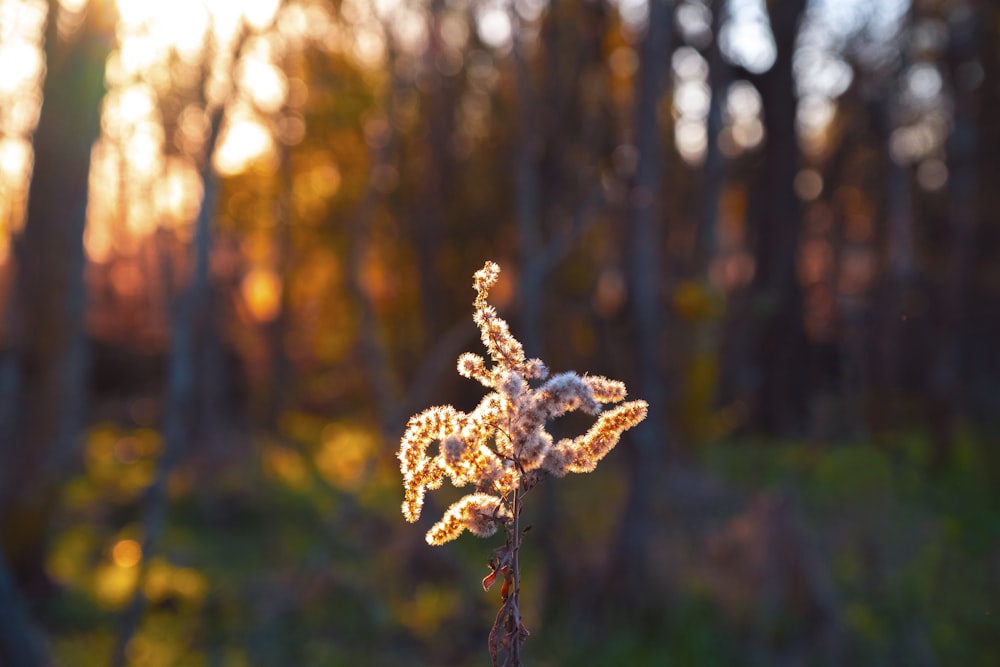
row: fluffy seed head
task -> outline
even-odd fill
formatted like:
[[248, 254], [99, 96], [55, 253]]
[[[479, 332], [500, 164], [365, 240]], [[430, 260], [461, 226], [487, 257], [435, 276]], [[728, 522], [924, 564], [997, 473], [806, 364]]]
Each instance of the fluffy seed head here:
[[431, 545], [439, 545], [457, 538], [463, 531], [468, 530], [479, 537], [487, 537], [495, 533], [499, 523], [505, 522], [511, 516], [502, 498], [478, 492], [467, 495], [449, 507], [440, 521], [431, 528], [426, 535], [426, 542]]
[[[456, 486], [474, 485], [478, 490], [453, 504], [427, 534], [428, 544], [440, 544], [454, 539], [466, 529], [479, 536], [491, 536], [498, 526], [511, 518], [504, 499], [521, 484], [521, 475], [540, 469], [557, 476], [590, 471], [618, 442], [622, 433], [642, 421], [648, 412], [645, 401], [626, 402], [602, 413], [600, 405], [625, 400], [625, 384], [600, 376], [583, 376], [570, 372], [557, 374], [546, 381], [548, 370], [540, 359], [525, 359], [523, 348], [510, 332], [508, 325], [487, 302], [489, 290], [498, 280], [500, 268], [489, 261], [474, 276], [475, 299], [473, 317], [493, 365], [477, 354], [465, 353], [458, 358], [457, 371], [491, 390], [471, 413], [462, 412], [449, 405], [433, 407], [410, 418], [398, 452], [404, 487], [403, 513], [408, 522], [419, 519], [426, 490], [439, 488], [446, 477]], [[577, 409], [598, 417], [585, 435], [556, 442], [545, 429], [547, 421]], [[428, 448], [437, 441], [437, 454], [428, 454]], [[530, 380], [542, 383], [532, 388]]]

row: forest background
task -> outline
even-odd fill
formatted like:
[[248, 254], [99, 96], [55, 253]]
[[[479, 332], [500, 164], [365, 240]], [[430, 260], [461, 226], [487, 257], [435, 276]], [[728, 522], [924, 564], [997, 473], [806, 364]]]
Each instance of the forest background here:
[[[371, 0], [174, 0], [1, 0], [0, 16], [0, 657], [9, 665], [484, 664], [496, 593], [479, 589], [492, 545], [470, 537], [432, 549], [398, 511], [402, 492], [395, 451], [409, 415], [436, 403], [471, 409], [482, 395], [453, 371], [460, 352], [481, 352], [471, 314], [471, 273], [491, 258], [504, 268], [491, 297], [526, 349], [553, 368], [615, 376], [651, 405], [649, 415], [592, 474], [540, 485], [528, 510], [522, 607], [533, 634], [524, 648], [530, 664], [828, 664], [883, 665], [989, 664], [1000, 652], [1000, 457], [1000, 46], [1000, 6], [986, 0]], [[579, 433], [581, 425], [567, 416], [554, 432]]]

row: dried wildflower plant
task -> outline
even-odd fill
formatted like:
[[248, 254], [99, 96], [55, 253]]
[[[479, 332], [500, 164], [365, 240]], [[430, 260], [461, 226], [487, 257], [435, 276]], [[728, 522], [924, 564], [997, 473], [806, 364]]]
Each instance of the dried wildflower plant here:
[[[519, 585], [518, 552], [523, 534], [517, 527], [524, 494], [539, 474], [546, 473], [561, 477], [570, 472], [590, 472], [617, 443], [622, 433], [642, 421], [648, 412], [645, 400], [623, 402], [627, 392], [623, 382], [570, 372], [550, 376], [540, 359], [526, 359], [521, 343], [510, 332], [508, 325], [487, 302], [489, 289], [496, 283], [501, 269], [491, 261], [474, 274], [474, 318], [493, 365], [477, 354], [465, 353], [458, 358], [458, 372], [491, 390], [471, 412], [465, 413], [449, 405], [432, 407], [410, 418], [398, 452], [404, 483], [403, 514], [408, 522], [419, 519], [426, 491], [441, 487], [446, 477], [457, 487], [472, 486], [477, 489], [452, 505], [426, 535], [428, 544], [439, 545], [457, 538], [465, 529], [480, 537], [492, 536], [501, 525], [507, 534], [506, 545], [496, 550], [483, 585], [488, 591], [498, 576], [503, 578], [501, 593], [503, 602], [490, 636], [489, 649], [495, 666], [502, 651], [505, 665], [520, 665], [519, 648], [528, 633], [521, 621], [518, 607]], [[588, 432], [578, 437], [556, 441], [545, 429], [547, 421], [578, 409], [598, 417]], [[438, 452], [432, 456], [427, 449], [437, 441]], [[621, 403], [603, 412], [602, 404]]]

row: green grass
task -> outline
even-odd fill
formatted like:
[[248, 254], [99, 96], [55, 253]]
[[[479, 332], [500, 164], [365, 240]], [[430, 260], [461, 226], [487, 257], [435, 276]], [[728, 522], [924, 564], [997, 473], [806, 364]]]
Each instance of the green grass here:
[[[426, 526], [406, 524], [398, 513], [398, 475], [385, 455], [366, 467], [364, 483], [350, 491], [329, 482], [311, 461], [316, 446], [304, 439], [295, 457], [276, 475], [254, 455], [224, 475], [200, 479], [194, 474], [172, 494], [167, 526], [157, 550], [161, 580], [136, 639], [134, 664], [174, 666], [299, 665], [487, 665], [486, 638], [499, 598], [478, 588], [495, 542], [467, 537], [445, 547], [428, 548], [421, 539]], [[815, 539], [837, 589], [846, 662], [853, 665], [916, 664], [929, 657], [938, 664], [989, 664], [1000, 652], [1000, 510], [991, 440], [963, 435], [950, 468], [931, 472], [928, 440], [920, 434], [900, 434], [869, 443], [830, 445], [747, 441], [719, 442], [706, 450], [702, 464], [748, 495], [762, 491], [788, 493], [798, 501], [810, 536]], [[532, 635], [525, 646], [528, 666], [686, 665], [766, 664], [769, 651], [793, 641], [801, 629], [794, 613], [779, 613], [765, 623], [734, 613], [706, 594], [703, 584], [680, 573], [661, 572], [648, 591], [656, 613], [642, 621], [609, 613], [588, 619], [574, 594], [595, 583], [585, 577], [612, 535], [625, 492], [613, 465], [605, 474], [564, 482], [557, 508], [563, 537], [575, 544], [585, 568], [567, 568], [569, 592], [540, 610], [542, 535], [530, 533], [525, 552], [525, 607]], [[49, 564], [64, 593], [42, 616], [58, 659], [65, 664], [107, 663], [123, 599], [111, 553], [116, 541], [140, 534], [139, 492], [107, 457], [112, 450], [103, 440], [88, 468], [72, 483], [54, 534]], [[805, 653], [806, 664], [823, 665], [822, 656]], [[112, 439], [105, 425], [98, 438]]]

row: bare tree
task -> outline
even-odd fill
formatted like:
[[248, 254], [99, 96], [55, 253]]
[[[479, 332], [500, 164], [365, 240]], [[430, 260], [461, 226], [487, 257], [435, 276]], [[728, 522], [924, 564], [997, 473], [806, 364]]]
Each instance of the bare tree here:
[[968, 8], [953, 8], [949, 21], [951, 28], [946, 64], [950, 72], [954, 90], [953, 126], [947, 144], [950, 249], [947, 260], [947, 272], [938, 294], [940, 318], [937, 323], [935, 354], [930, 366], [928, 397], [931, 408], [931, 432], [934, 444], [934, 468], [939, 469], [950, 462], [952, 442], [958, 416], [964, 363], [962, 339], [964, 328], [969, 261], [976, 232], [978, 177], [978, 97], [976, 79], [963, 71], [978, 57], [981, 23], [978, 12]]
[[705, 55], [709, 69], [710, 99], [706, 130], [708, 138], [705, 156], [697, 238], [697, 254], [707, 271], [718, 250], [717, 227], [719, 204], [724, 189], [726, 173], [726, 159], [719, 147], [719, 137], [724, 127], [724, 110], [727, 91], [732, 78], [730, 65], [723, 59], [718, 37], [726, 15], [724, 0], [716, 0], [711, 6], [713, 18], [713, 37], [706, 49]]
[[45, 39], [46, 72], [41, 111], [34, 138], [34, 169], [29, 189], [26, 222], [17, 243], [17, 275], [13, 340], [18, 363], [19, 409], [12, 413], [19, 422], [8, 429], [15, 436], [0, 444], [0, 536], [8, 565], [22, 589], [38, 592], [48, 584], [43, 568], [48, 519], [57, 499], [60, 484], [77, 449], [85, 404], [86, 362], [84, 328], [85, 291], [84, 282], [85, 255], [83, 236], [86, 219], [91, 150], [99, 131], [100, 108], [104, 93], [104, 72], [114, 17], [109, 3], [91, 5], [74, 35], [62, 40], [57, 33], [59, 2], [51, 1]]
[[[171, 345], [165, 394], [163, 433], [164, 449], [158, 464], [156, 477], [144, 495], [142, 556], [141, 567], [137, 585], [129, 604], [123, 612], [112, 655], [112, 665], [119, 666], [127, 665], [127, 647], [141, 621], [145, 600], [144, 583], [153, 551], [166, 523], [168, 479], [192, 434], [192, 422], [197, 406], [196, 378], [211, 324], [210, 297], [211, 293], [210, 256], [212, 245], [212, 222], [215, 215], [219, 184], [212, 166], [212, 157], [219, 140], [224, 118], [225, 100], [211, 106], [206, 102], [209, 118], [209, 130], [202, 155], [201, 174], [203, 192], [195, 227], [194, 239], [190, 249], [192, 270], [185, 288], [175, 304], [171, 325]], [[247, 29], [243, 26], [235, 41], [234, 55], [239, 56], [247, 36]]]
[[610, 585], [620, 586], [626, 599], [641, 600], [644, 577], [648, 565], [645, 561], [645, 547], [650, 521], [651, 501], [666, 449], [665, 418], [666, 389], [664, 383], [662, 359], [661, 284], [661, 228], [660, 193], [663, 177], [663, 161], [657, 110], [660, 100], [666, 89], [666, 77], [670, 58], [673, 3], [668, 0], [651, 0], [646, 34], [641, 45], [635, 95], [634, 143], [638, 151], [638, 160], [630, 195], [631, 235], [630, 260], [631, 307], [636, 331], [635, 359], [638, 373], [638, 390], [649, 402], [649, 418], [635, 430], [629, 468], [628, 498], [617, 541]]
[[794, 187], [799, 155], [796, 127], [798, 102], [793, 71], [793, 55], [800, 21], [806, 6], [806, 0], [782, 0], [768, 4], [768, 12], [777, 51], [775, 62], [769, 70], [752, 78], [762, 96], [763, 118], [767, 144], [752, 191], [751, 210], [756, 266], [752, 289], [754, 319], [752, 331], [755, 354], [753, 380], [756, 399], [753, 412], [760, 428], [773, 432], [788, 432], [802, 429], [806, 411], [806, 396], [803, 371], [806, 342], [802, 314], [802, 297], [795, 272], [801, 217]]

